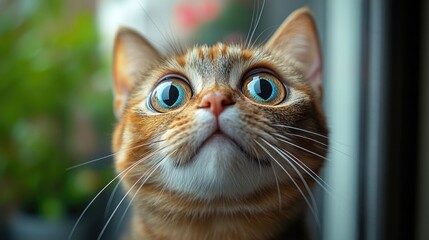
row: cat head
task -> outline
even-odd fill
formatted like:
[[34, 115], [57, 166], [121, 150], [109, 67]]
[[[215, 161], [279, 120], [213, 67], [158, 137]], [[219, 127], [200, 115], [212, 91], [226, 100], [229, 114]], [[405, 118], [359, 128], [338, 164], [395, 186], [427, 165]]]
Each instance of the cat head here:
[[[298, 195], [298, 188], [314, 182], [310, 175], [318, 171], [322, 166], [327, 144], [327, 130], [321, 106], [322, 96], [321, 74], [322, 62], [320, 47], [315, 24], [308, 9], [300, 9], [289, 16], [265, 45], [259, 46], [219, 43], [212, 46], [196, 46], [180, 54], [163, 56], [146, 40], [133, 30], [122, 28], [117, 34], [114, 51], [114, 82], [115, 98], [114, 107], [118, 122], [114, 132], [113, 147], [116, 157], [116, 166], [119, 173], [125, 176], [125, 185], [134, 192], [147, 192], [140, 195], [142, 201], [156, 191], [157, 199], [162, 199], [160, 192], [181, 198], [204, 200], [249, 198], [258, 195], [261, 199], [280, 194], [291, 196]], [[273, 201], [278, 205], [276, 196]]]

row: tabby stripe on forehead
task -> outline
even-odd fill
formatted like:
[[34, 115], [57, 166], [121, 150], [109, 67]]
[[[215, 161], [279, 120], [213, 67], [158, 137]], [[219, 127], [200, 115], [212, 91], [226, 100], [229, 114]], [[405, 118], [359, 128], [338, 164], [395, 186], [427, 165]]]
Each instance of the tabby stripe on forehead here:
[[185, 55], [180, 55], [180, 56], [176, 58], [177, 63], [183, 68], [184, 66], [185, 68], [186, 63], [186, 59]]
[[226, 55], [228, 50], [228, 46], [225, 44], [220, 44], [221, 48], [221, 52], [224, 57]]
[[204, 52], [202, 47], [201, 47], [197, 49], [199, 58], [202, 59], [204, 59]]
[[213, 46], [208, 53], [209, 55], [209, 57], [214, 63], [215, 59], [217, 59], [218, 55], [218, 46]]
[[253, 53], [249, 50], [248, 49], [244, 49], [242, 52], [242, 56], [246, 61], [252, 58], [253, 57]]

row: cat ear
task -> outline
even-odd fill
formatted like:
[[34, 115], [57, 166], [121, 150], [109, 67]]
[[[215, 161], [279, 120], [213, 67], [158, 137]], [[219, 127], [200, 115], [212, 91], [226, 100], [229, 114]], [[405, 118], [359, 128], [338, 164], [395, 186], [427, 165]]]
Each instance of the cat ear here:
[[160, 55], [156, 49], [143, 37], [133, 30], [122, 27], [117, 33], [114, 45], [113, 67], [114, 89], [115, 96], [114, 103], [114, 110], [117, 117], [121, 116], [124, 110], [127, 99], [137, 79], [142, 72], [149, 67], [152, 63], [160, 58]]
[[305, 79], [310, 83], [316, 93], [318, 98], [321, 98], [322, 94], [321, 78], [322, 72], [322, 62], [320, 46], [316, 26], [311, 11], [307, 8], [301, 8], [292, 13], [282, 24], [279, 28], [266, 44], [265, 47], [274, 54], [278, 54], [281, 56], [287, 56], [293, 59], [302, 67]]

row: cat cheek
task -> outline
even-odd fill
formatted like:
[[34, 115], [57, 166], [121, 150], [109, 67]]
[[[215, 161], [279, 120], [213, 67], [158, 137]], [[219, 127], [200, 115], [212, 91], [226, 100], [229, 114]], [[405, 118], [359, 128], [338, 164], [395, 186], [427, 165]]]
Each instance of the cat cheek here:
[[126, 124], [122, 123], [115, 132], [115, 140], [118, 139], [116, 143], [120, 143], [115, 146], [115, 148], [114, 152], [116, 152], [115, 160], [117, 165], [118, 169], [124, 169], [120, 166], [126, 164], [128, 157], [127, 152], [130, 152], [128, 151], [124, 151], [124, 149], [128, 149], [129, 148], [129, 144], [132, 140], [132, 134], [128, 127], [124, 126]]

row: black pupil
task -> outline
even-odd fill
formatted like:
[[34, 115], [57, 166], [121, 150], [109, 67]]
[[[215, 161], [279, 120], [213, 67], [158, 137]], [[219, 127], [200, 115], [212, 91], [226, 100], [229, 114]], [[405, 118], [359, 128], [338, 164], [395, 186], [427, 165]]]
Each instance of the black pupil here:
[[257, 81], [255, 82], [254, 86], [254, 90], [256, 94], [264, 100], [268, 100], [272, 94], [273, 90], [273, 88], [269, 81], [268, 81], [265, 79], [257, 77], [256, 77], [253, 79]]
[[179, 91], [175, 85], [169, 84], [162, 90], [161, 97], [163, 99], [161, 99], [166, 105], [170, 107], [174, 105], [177, 101], [179, 96]]

